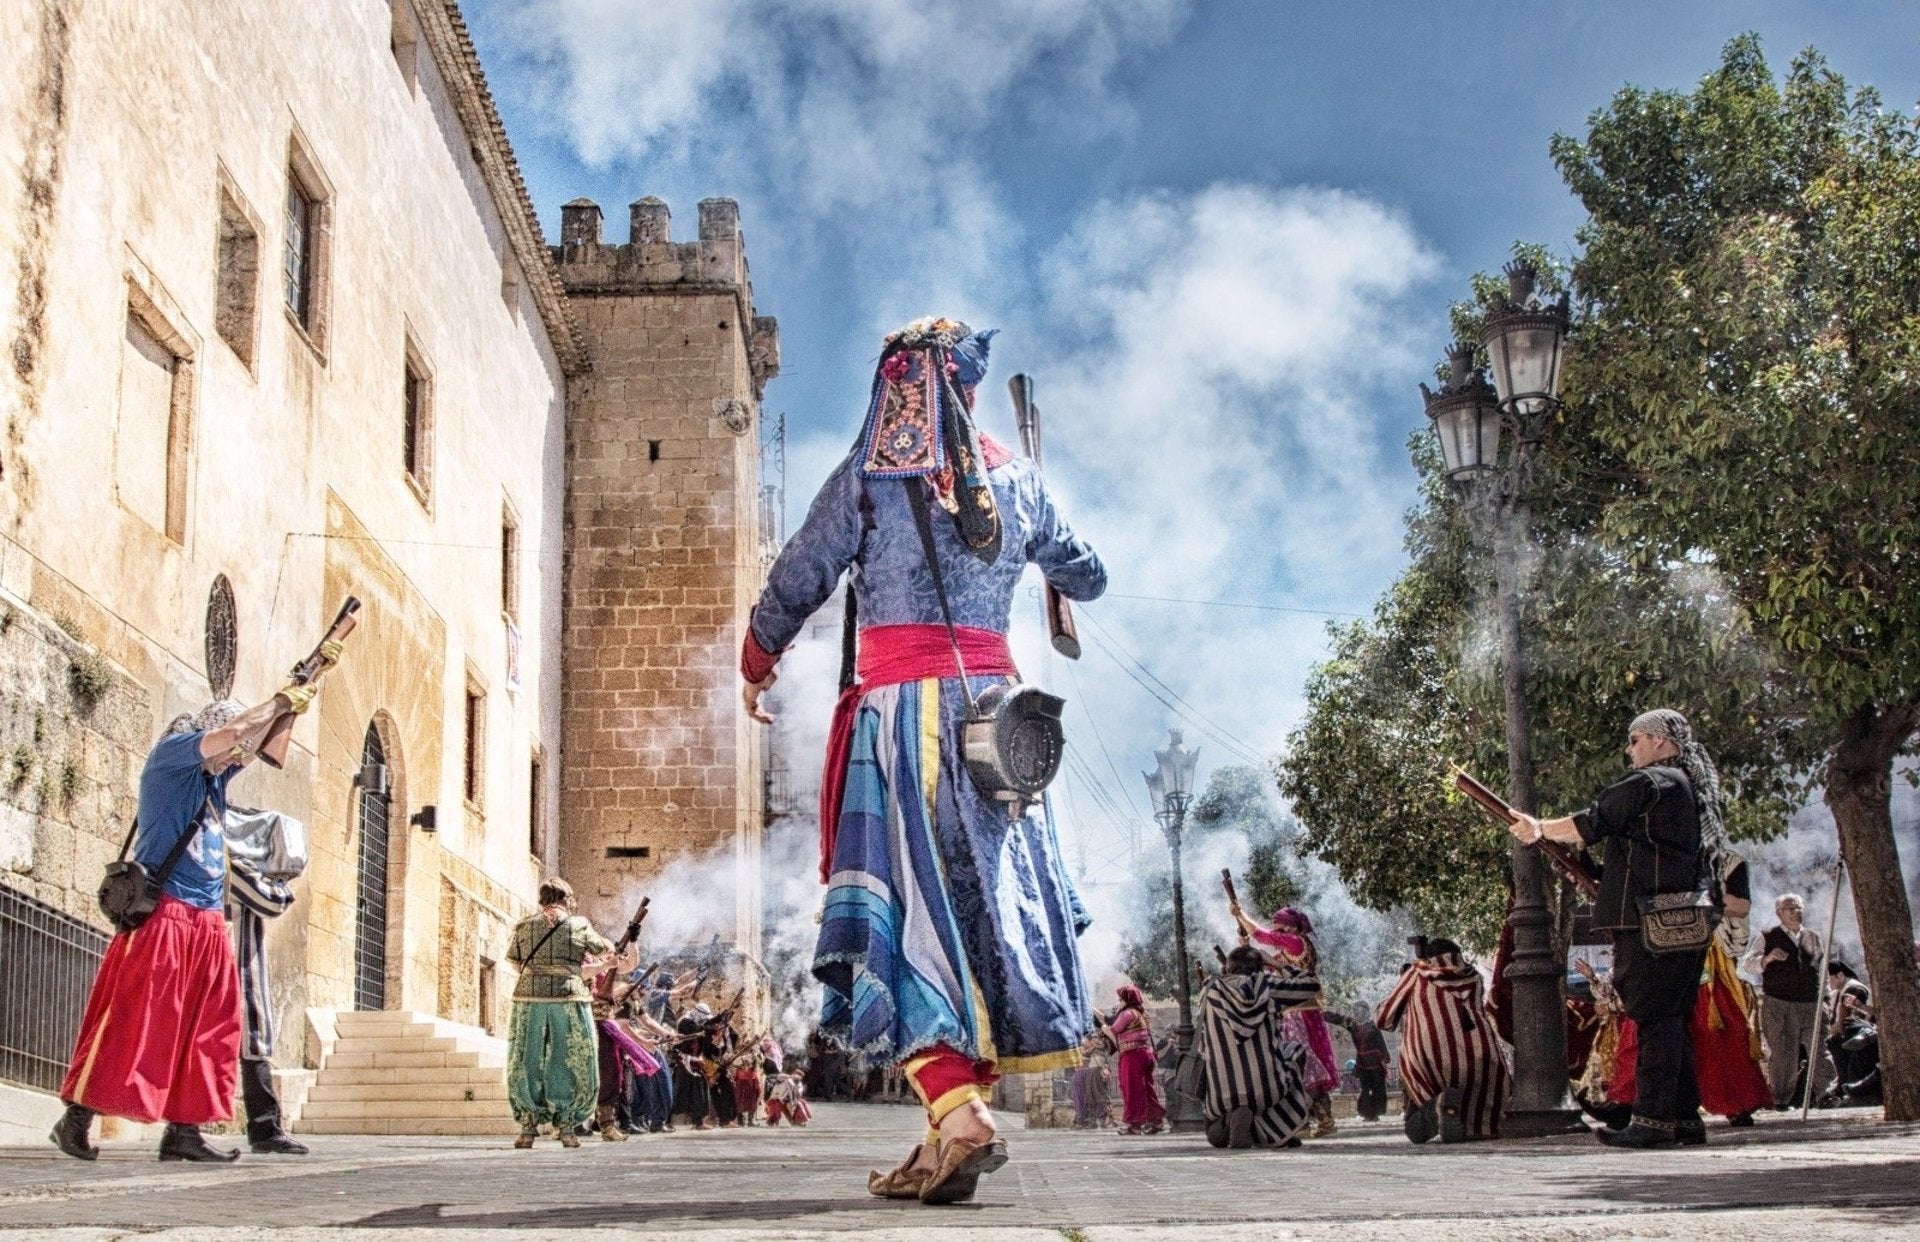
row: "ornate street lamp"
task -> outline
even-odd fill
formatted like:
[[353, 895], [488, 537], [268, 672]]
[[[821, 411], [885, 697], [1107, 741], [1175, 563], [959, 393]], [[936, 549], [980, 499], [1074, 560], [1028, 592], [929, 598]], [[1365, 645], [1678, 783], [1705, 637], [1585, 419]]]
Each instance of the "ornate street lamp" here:
[[1169, 747], [1156, 752], [1156, 771], [1143, 774], [1154, 809], [1154, 816], [1166, 835], [1172, 862], [1172, 883], [1179, 1025], [1176, 1029], [1176, 1058], [1168, 1106], [1168, 1121], [1176, 1132], [1205, 1128], [1198, 1059], [1192, 1052], [1194, 1033], [1191, 996], [1192, 967], [1188, 956], [1182, 872], [1182, 839], [1186, 812], [1191, 802], [1199, 752], [1184, 747], [1180, 730], [1171, 730]]
[[[1449, 482], [1471, 512], [1490, 518], [1494, 540], [1510, 803], [1520, 810], [1536, 813], [1530, 722], [1525, 694], [1526, 664], [1520, 617], [1517, 532], [1526, 526], [1523, 496], [1538, 445], [1556, 408], [1569, 311], [1567, 295], [1548, 303], [1537, 292], [1537, 272], [1523, 261], [1507, 265], [1508, 293], [1489, 313], [1480, 336], [1495, 374], [1491, 387], [1472, 365], [1471, 351], [1457, 343], [1450, 352], [1451, 374], [1438, 394], [1420, 387], [1439, 442]], [[1568, 1109], [1562, 961], [1554, 951], [1546, 899], [1547, 872], [1537, 849], [1514, 842], [1509, 845], [1515, 896], [1509, 918], [1514, 949], [1506, 974], [1512, 986], [1515, 1086], [1503, 1132], [1519, 1137], [1581, 1129], [1577, 1110]], [[1511, 451], [1501, 459], [1502, 434], [1512, 435]]]

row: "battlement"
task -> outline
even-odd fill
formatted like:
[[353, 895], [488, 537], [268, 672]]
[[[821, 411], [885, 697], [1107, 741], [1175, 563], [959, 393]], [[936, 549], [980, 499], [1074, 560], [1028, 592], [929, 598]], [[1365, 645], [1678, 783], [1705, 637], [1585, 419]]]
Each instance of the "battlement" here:
[[698, 203], [698, 240], [681, 242], [672, 241], [670, 209], [664, 201], [650, 195], [629, 205], [629, 240], [624, 244], [608, 244], [602, 241], [603, 214], [598, 204], [582, 197], [562, 206], [561, 244], [552, 249], [566, 288], [573, 294], [656, 292], [667, 286], [691, 285], [709, 289], [722, 285], [751, 290], [736, 201], [725, 198], [709, 198]]

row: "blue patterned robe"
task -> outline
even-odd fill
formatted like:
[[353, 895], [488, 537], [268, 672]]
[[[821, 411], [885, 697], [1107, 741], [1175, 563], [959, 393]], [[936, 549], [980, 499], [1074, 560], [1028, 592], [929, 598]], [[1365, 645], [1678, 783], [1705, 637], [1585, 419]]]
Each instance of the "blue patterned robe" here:
[[[937, 1043], [997, 1065], [1002, 1072], [1033, 1072], [1072, 1064], [1092, 1020], [1074, 938], [1087, 923], [1048, 820], [1031, 812], [1017, 820], [979, 792], [961, 761], [961, 723], [968, 703], [959, 678], [931, 678], [868, 691], [858, 711], [814, 972], [826, 988], [822, 1023], [871, 1060], [900, 1060]], [[775, 564], [753, 618], [754, 637], [767, 652], [784, 649], [851, 567], [861, 626], [944, 623], [903, 481], [863, 478], [852, 455], [829, 478]], [[968, 554], [945, 513], [936, 513], [932, 528], [955, 624], [1006, 634], [1016, 587], [1030, 561], [1070, 599], [1093, 600], [1106, 588], [1106, 573], [1095, 553], [1067, 528], [1031, 463], [1017, 458], [989, 471], [1003, 528], [1003, 552], [992, 566]]]

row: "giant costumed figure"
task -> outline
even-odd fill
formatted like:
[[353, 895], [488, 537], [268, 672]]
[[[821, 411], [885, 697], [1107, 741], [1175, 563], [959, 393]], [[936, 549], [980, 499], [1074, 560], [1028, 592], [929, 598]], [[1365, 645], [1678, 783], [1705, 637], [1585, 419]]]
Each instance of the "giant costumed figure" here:
[[1071, 1066], [1092, 1021], [1074, 938], [1086, 923], [1050, 825], [1017, 792], [994, 791], [976, 721], [1018, 694], [1007, 638], [1013, 595], [1029, 561], [1068, 599], [1092, 600], [1106, 588], [1103, 565], [1059, 515], [1036, 468], [975, 430], [971, 395], [985, 373], [990, 334], [951, 320], [925, 318], [886, 338], [861, 434], [773, 565], [743, 644], [744, 699], [754, 719], [770, 720], [759, 704], [780, 654], [851, 569], [849, 642], [858, 628], [857, 662], [849, 660], [829, 742], [822, 798], [822, 878], [829, 884], [813, 970], [826, 989], [822, 1021], [870, 1063], [898, 1063], [927, 1110], [931, 1130], [904, 1163], [868, 1181], [874, 1195], [942, 1203], [962, 1200], [1007, 1159], [984, 1096], [999, 1073], [1044, 1071]]

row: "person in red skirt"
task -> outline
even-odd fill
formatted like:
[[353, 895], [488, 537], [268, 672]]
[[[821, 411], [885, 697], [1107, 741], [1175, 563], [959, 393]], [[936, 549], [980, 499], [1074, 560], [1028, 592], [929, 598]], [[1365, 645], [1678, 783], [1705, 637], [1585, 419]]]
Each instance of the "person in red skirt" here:
[[[238, 1078], [242, 1023], [237, 965], [224, 915], [226, 787], [233, 776], [255, 756], [277, 718], [307, 710], [317, 690], [310, 685], [290, 687], [253, 709], [228, 699], [176, 719], [150, 753], [141, 776], [132, 856], [158, 878], [173, 855], [153, 913], [138, 928], [117, 933], [107, 947], [90, 996], [60, 1097], [69, 1105], [49, 1137], [67, 1155], [91, 1161], [99, 1154], [88, 1135], [97, 1113], [167, 1125], [159, 1146], [160, 1160], [223, 1162], [238, 1159], [239, 1151], [213, 1148], [200, 1133], [200, 1125], [230, 1119]], [[330, 662], [338, 658], [338, 642], [329, 642], [321, 655]]]
[[1118, 1062], [1124, 1126], [1120, 1133], [1128, 1135], [1155, 1134], [1166, 1132], [1165, 1111], [1155, 1080], [1156, 1061], [1150, 1027], [1144, 1011], [1144, 997], [1136, 986], [1129, 984], [1118, 987], [1117, 994], [1122, 1006], [1109, 1025], [1119, 1053]]

